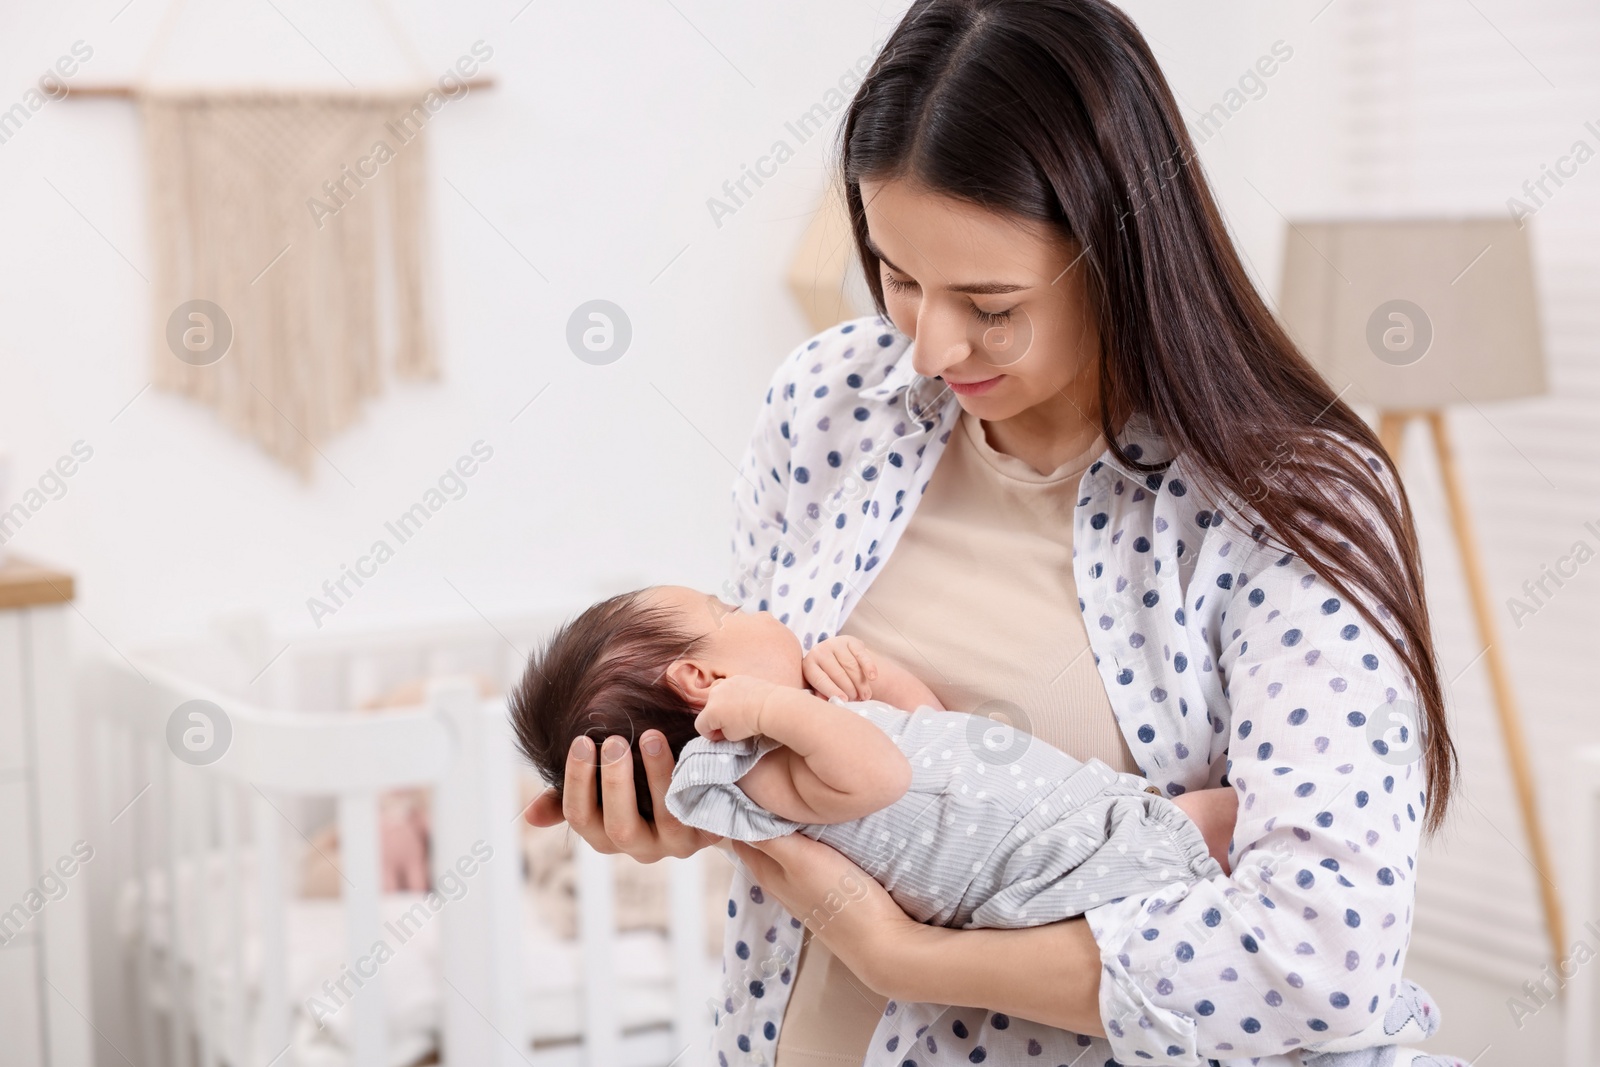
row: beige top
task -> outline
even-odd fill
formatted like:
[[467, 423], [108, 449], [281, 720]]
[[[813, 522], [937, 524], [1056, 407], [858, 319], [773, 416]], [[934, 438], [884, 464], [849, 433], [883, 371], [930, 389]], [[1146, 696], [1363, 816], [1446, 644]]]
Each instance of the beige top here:
[[[839, 630], [911, 669], [951, 710], [975, 711], [1007, 721], [1078, 758], [1098, 757], [1115, 769], [1138, 773], [1089, 649], [1072, 568], [1073, 520], [1080, 475], [1107, 447], [1103, 438], [1047, 476], [989, 445], [982, 421], [963, 410], [920, 503], [857, 607]], [[807, 929], [777, 1045], [774, 1067], [859, 1064], [886, 1001], [858, 979]]]

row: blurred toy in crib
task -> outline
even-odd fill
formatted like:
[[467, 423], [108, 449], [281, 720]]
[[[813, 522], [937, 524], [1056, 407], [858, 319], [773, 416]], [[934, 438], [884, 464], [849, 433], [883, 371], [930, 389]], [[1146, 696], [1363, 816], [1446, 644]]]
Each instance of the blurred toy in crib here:
[[[379, 863], [382, 893], [426, 892], [432, 889], [429, 868], [430, 814], [429, 789], [420, 787], [388, 791], [379, 797]], [[309, 837], [310, 848], [304, 853], [301, 872], [301, 894], [306, 897], [339, 897], [342, 868], [337, 824], [328, 824]], [[426, 703], [427, 679], [418, 677], [362, 704], [359, 710], [372, 713], [417, 707]], [[481, 697], [488, 698], [498, 695], [497, 686], [481, 676], [473, 676]]]

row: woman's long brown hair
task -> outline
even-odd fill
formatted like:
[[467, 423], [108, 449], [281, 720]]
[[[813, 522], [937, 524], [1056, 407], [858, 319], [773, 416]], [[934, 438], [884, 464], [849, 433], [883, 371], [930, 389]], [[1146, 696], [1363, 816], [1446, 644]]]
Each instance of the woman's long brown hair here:
[[[1273, 541], [1302, 558], [1390, 642], [1416, 686], [1426, 783], [1426, 832], [1441, 826], [1458, 769], [1427, 611], [1412, 511], [1394, 463], [1366, 423], [1347, 406], [1300, 353], [1253, 286], [1226, 231], [1171, 91], [1142, 35], [1128, 17], [1105, 0], [917, 0], [892, 33], [848, 108], [836, 148], [856, 245], [877, 310], [887, 318], [878, 259], [870, 248], [860, 181], [903, 179], [1004, 214], [1046, 222], [1074, 243], [1100, 324], [1100, 425], [1118, 462], [1135, 472], [1163, 469], [1124, 452], [1114, 433], [1113, 412], [1145, 414], [1187, 464], [1236, 508], [1223, 521], [1248, 522], [1252, 539]], [[1362, 452], [1380, 457], [1385, 470], [1370, 468]]]

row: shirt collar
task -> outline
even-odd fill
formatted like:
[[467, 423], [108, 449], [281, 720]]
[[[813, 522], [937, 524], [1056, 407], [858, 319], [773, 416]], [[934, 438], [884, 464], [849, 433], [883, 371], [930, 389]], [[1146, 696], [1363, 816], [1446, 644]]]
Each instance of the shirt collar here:
[[889, 400], [915, 380], [921, 377], [912, 366], [916, 340], [911, 340], [902, 351], [895, 363], [888, 367], [883, 378], [877, 385], [865, 385], [857, 392], [860, 398], [870, 400]]

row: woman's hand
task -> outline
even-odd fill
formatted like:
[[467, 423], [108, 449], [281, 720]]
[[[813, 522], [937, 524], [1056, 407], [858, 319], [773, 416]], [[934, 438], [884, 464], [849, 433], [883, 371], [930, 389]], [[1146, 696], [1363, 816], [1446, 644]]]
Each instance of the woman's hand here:
[[897, 995], [891, 977], [896, 969], [890, 964], [902, 943], [927, 929], [910, 918], [879, 883], [837, 850], [797, 832], [757, 843], [729, 842], [755, 882], [804, 923], [857, 977], [883, 996]]
[[954, 929], [920, 924], [910, 918], [878, 883], [835, 849], [797, 833], [753, 844], [731, 842], [751, 878], [805, 924], [865, 984], [879, 994], [896, 1000], [980, 1006], [1085, 1035], [1106, 1036], [1099, 1012], [1100, 952], [1086, 921], [1081, 917], [1041, 926], [1016, 929]]
[[1231, 865], [1228, 853], [1237, 821], [1238, 795], [1232, 785], [1184, 792], [1172, 800], [1200, 829], [1210, 852], [1226, 874], [1231, 874]]
[[565, 820], [592, 848], [603, 854], [625, 853], [641, 863], [652, 863], [669, 856], [683, 858], [723, 838], [680, 823], [668, 810], [664, 800], [675, 762], [662, 732], [648, 729], [639, 737], [650, 790], [654, 820], [648, 822], [638, 813], [632, 758], [626, 739], [618, 735], [609, 736], [601, 748], [599, 772], [604, 814], [596, 800], [596, 755], [594, 743], [586, 736], [577, 737], [569, 751], [563, 787], [564, 799], [558, 799], [555, 789], [547, 789], [524, 810], [524, 818], [533, 826], [553, 826]]

